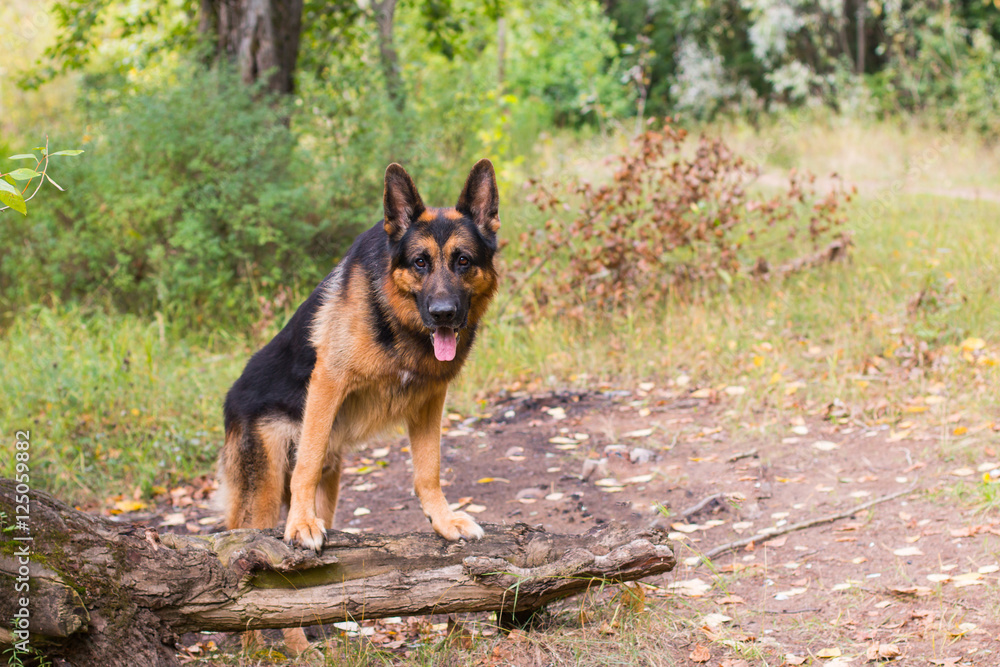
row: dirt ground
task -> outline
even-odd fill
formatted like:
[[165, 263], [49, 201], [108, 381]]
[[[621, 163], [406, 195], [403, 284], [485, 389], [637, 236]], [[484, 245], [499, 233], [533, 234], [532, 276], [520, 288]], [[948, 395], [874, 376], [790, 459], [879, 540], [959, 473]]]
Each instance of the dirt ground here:
[[[612, 519], [671, 530], [679, 566], [671, 573], [643, 582], [644, 609], [658, 609], [670, 619], [669, 640], [656, 648], [664, 654], [647, 663], [722, 666], [799, 664], [856, 665], [890, 660], [905, 665], [1000, 665], [1000, 518], [995, 510], [955, 493], [956, 485], [987, 490], [982, 474], [999, 466], [1000, 434], [995, 423], [969, 428], [959, 439], [943, 437], [931, 419], [868, 421], [839, 406], [817, 407], [791, 419], [763, 411], [747, 416], [733, 409], [740, 397], [724, 390], [666, 391], [646, 383], [630, 391], [503, 396], [487, 407], [487, 418], [451, 414], [441, 445], [447, 498], [484, 522], [541, 524], [552, 532], [578, 533]], [[406, 438], [399, 434], [380, 440], [347, 460], [336, 527], [352, 531], [400, 532], [430, 529], [412, 492]], [[220, 529], [218, 511], [211, 506], [212, 480], [198, 480], [162, 495], [148, 513], [120, 515], [167, 530], [209, 532]], [[904, 490], [902, 495], [853, 514], [733, 550], [706, 564], [697, 555], [771, 527], [780, 528], [838, 513]], [[416, 635], [432, 630], [402, 619], [346, 628], [403, 655]], [[527, 651], [516, 660], [497, 649], [480, 664], [560, 664], [552, 651], [533, 659]], [[233, 638], [194, 636], [193, 654], [233, 642]]]

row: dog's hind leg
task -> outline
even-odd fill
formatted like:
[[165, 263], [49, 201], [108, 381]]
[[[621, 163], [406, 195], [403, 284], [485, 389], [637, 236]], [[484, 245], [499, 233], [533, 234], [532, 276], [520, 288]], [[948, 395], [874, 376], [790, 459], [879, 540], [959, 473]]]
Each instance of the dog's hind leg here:
[[[225, 505], [227, 529], [243, 528], [270, 529], [278, 526], [285, 497], [288, 474], [288, 452], [297, 434], [298, 428], [294, 423], [283, 419], [264, 419], [251, 426], [236, 425], [228, 434], [220, 464], [220, 479], [226, 491]], [[297, 654], [302, 652], [310, 646], [301, 627], [283, 630], [286, 645]], [[247, 631], [241, 636], [244, 650], [251, 651], [264, 646], [263, 634], [259, 631]]]
[[[261, 525], [252, 525], [253, 528], [273, 528], [279, 525], [282, 505], [286, 503], [286, 495], [287, 483], [290, 475], [288, 455], [295, 442], [297, 442], [301, 431], [300, 425], [287, 419], [265, 419], [258, 423], [257, 430], [268, 459], [268, 471], [267, 480], [256, 500]], [[285, 645], [296, 655], [303, 653], [310, 645], [303, 628], [282, 628]]]

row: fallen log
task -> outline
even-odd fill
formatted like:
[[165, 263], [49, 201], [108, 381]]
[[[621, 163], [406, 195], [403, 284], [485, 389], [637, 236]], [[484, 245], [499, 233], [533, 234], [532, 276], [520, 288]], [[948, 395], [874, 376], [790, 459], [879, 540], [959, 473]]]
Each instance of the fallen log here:
[[[61, 658], [74, 665], [177, 665], [174, 646], [181, 633], [194, 630], [239, 631], [422, 614], [492, 611], [517, 617], [598, 583], [631, 581], [671, 570], [676, 562], [662, 530], [631, 530], [621, 524], [608, 524], [581, 535], [557, 535], [529, 525], [487, 526], [482, 541], [450, 543], [430, 531], [397, 535], [354, 535], [328, 530], [326, 547], [319, 553], [286, 546], [279, 531], [238, 530], [204, 536], [160, 535], [156, 530], [79, 512], [43, 492], [31, 492], [26, 508], [13, 480], [0, 481], [0, 619], [17, 619], [24, 598], [28, 600], [30, 645], [48, 656]], [[22, 639], [16, 623], [0, 627], [0, 644], [15, 644]], [[25, 593], [19, 587], [25, 579], [30, 587]]]

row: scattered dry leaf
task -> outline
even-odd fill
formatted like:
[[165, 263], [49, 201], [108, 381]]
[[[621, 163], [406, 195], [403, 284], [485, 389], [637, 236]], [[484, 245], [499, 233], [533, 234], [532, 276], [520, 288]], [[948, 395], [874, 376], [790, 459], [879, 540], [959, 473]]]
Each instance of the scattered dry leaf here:
[[901, 652], [897, 645], [889, 643], [880, 643], [869, 646], [866, 652], [866, 660], [871, 661], [896, 658], [900, 656]]
[[918, 556], [923, 555], [923, 551], [920, 548], [913, 546], [909, 547], [906, 547], [894, 550], [894, 555], [903, 557], [910, 556]]
[[711, 654], [708, 648], [699, 644], [694, 649], [689, 655], [689, 659], [697, 663], [703, 663], [708, 662], [711, 658]]

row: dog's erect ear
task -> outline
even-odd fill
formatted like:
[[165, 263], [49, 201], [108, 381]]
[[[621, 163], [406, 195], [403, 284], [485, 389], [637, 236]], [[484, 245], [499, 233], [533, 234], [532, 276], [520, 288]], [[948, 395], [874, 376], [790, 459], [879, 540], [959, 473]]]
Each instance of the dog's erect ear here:
[[481, 159], [472, 169], [457, 203], [456, 208], [459, 212], [473, 219], [483, 232], [489, 234], [496, 234], [500, 226], [500, 220], [498, 215], [499, 199], [494, 169], [492, 163], [487, 159]]
[[424, 211], [425, 207], [417, 190], [411, 178], [402, 166], [396, 163], [392, 163], [387, 168], [385, 174], [383, 203], [384, 207], [384, 229], [391, 240], [397, 241], [401, 238], [408, 228]]

